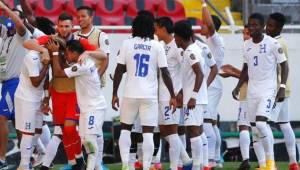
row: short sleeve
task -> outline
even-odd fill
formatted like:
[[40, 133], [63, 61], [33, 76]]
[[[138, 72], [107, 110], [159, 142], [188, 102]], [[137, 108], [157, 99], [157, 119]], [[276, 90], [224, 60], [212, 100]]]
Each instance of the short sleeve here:
[[118, 51], [117, 56], [117, 63], [120, 64], [126, 65], [126, 56], [125, 58], [126, 50], [126, 41], [124, 41], [120, 50]]
[[16, 34], [18, 41], [20, 41], [22, 43], [26, 40], [30, 39], [32, 35], [29, 31], [30, 30], [26, 29], [25, 34], [22, 36], [21, 37], [18, 33]]
[[36, 28], [34, 28], [34, 30], [32, 34], [32, 37], [35, 39], [38, 37], [44, 36], [45, 34], [43, 32]]
[[199, 56], [197, 56], [194, 52], [190, 51], [187, 51], [185, 55], [186, 55], [187, 58], [189, 63], [191, 66], [198, 62], [200, 62]]
[[109, 54], [110, 52], [109, 40], [107, 34], [103, 32], [101, 32], [99, 38], [100, 49], [106, 53]]
[[83, 64], [82, 65], [78, 64], [74, 64], [74, 65], [64, 69], [64, 71], [67, 76], [67, 77], [71, 78], [69, 77], [75, 77], [80, 76], [86, 74], [90, 72], [90, 68], [87, 65]]
[[29, 55], [31, 56], [26, 56], [26, 60], [25, 58], [24, 63], [29, 74], [29, 77], [35, 77], [39, 76], [40, 72], [40, 63], [39, 56], [37, 55], [30, 55], [32, 53], [28, 53], [28, 55]]
[[159, 68], [168, 67], [166, 54], [164, 49], [162, 45], [160, 44], [157, 45], [157, 51], [158, 49], [157, 53], [157, 57], [158, 65]]
[[287, 60], [286, 55], [285, 57], [284, 51], [281, 45], [276, 41], [275, 43], [274, 41], [274, 46], [272, 51], [275, 57], [276, 57], [276, 61], [277, 63], [281, 63]]
[[43, 36], [41, 36], [36, 39], [39, 45], [44, 45], [49, 41], [50, 37], [51, 36], [45, 35]]
[[216, 64], [216, 62], [209, 48], [207, 47], [205, 47], [201, 50], [203, 51], [202, 54], [205, 60], [205, 64], [210, 67], [211, 67]]

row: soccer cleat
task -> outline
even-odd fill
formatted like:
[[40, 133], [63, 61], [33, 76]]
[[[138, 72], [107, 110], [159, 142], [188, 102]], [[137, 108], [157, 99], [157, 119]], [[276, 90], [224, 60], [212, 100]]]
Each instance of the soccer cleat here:
[[143, 166], [141, 162], [137, 161], [136, 160], [134, 167], [135, 165], [135, 169], [142, 169]]
[[150, 170], [162, 170], [162, 166], [161, 163], [155, 163], [151, 165]]
[[293, 163], [289, 165], [289, 170], [299, 170], [299, 167], [297, 163]]
[[244, 160], [240, 165], [238, 169], [239, 170], [250, 170], [250, 164], [248, 159], [246, 160]]
[[191, 162], [183, 165], [182, 170], [192, 170], [193, 165], [192, 160]]
[[177, 170], [183, 170], [183, 167], [177, 167]]
[[41, 166], [40, 170], [48, 170], [51, 169], [45, 166]]
[[223, 164], [220, 162], [214, 162], [213, 167], [216, 168], [223, 168]]
[[266, 168], [264, 167], [257, 167], [259, 168], [255, 168], [255, 170], [266, 170]]
[[275, 167], [275, 162], [272, 160], [267, 160], [266, 163], [266, 170], [277, 170], [276, 165]]
[[72, 165], [68, 164], [59, 169], [60, 170], [72, 170]]
[[45, 154], [43, 153], [39, 154], [36, 155], [38, 156], [34, 157], [33, 164], [32, 163], [33, 168], [40, 166], [42, 163], [42, 161], [45, 156]]
[[6, 162], [4, 161], [5, 162], [0, 161], [0, 170], [8, 170], [9, 167], [8, 166]]
[[203, 170], [211, 170], [211, 167], [207, 166], [203, 167]]

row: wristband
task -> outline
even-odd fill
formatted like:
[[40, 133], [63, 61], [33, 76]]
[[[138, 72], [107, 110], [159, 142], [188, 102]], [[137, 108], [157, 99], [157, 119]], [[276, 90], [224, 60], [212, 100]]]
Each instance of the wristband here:
[[207, 5], [208, 4], [204, 3], [202, 4], [202, 8], [207, 7]]
[[280, 88], [284, 88], [285, 90], [286, 86], [285, 84], [284, 84], [280, 84]]
[[45, 97], [49, 97], [49, 91], [48, 90], [44, 90], [44, 95]]
[[59, 55], [59, 52], [53, 52], [52, 55]]
[[193, 91], [191, 97], [192, 98], [196, 99], [198, 95], [198, 92]]

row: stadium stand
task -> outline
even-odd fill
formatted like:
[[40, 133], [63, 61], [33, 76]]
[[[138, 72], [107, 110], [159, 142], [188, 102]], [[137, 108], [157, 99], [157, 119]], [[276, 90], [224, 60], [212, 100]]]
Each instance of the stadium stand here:
[[61, 0], [51, 0], [53, 1], [45, 0], [41, 0], [37, 2], [35, 10], [35, 15], [38, 16], [46, 16], [51, 20], [55, 22], [57, 18], [57, 14], [62, 13], [64, 11], [65, 7], [65, 1]]
[[185, 19], [185, 11], [183, 5], [179, 2], [172, 0], [165, 0], [161, 2], [157, 10], [157, 16], [159, 17], [164, 16], [168, 16], [172, 18], [173, 22], [175, 22], [182, 19]]

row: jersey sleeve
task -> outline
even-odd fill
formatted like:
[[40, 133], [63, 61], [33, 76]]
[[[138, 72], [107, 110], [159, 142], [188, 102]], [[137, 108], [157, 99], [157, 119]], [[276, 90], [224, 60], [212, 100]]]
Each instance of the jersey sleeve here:
[[35, 40], [37, 38], [45, 35], [43, 32], [36, 28], [34, 28], [34, 30], [32, 34], [32, 36]]
[[67, 77], [71, 78], [69, 77], [75, 77], [80, 76], [86, 74], [90, 72], [90, 68], [88, 67], [84, 64], [80, 65], [81, 64], [74, 64], [74, 65], [64, 69], [64, 71], [67, 76]]
[[204, 51], [202, 53], [205, 60], [205, 64], [210, 67], [211, 67], [216, 64], [216, 62], [209, 48], [208, 47], [204, 47], [202, 50]]
[[16, 37], [17, 35], [17, 40], [21, 43], [22, 43], [26, 40], [31, 39], [29, 38], [33, 35], [28, 31], [30, 30], [26, 29], [25, 34], [22, 36], [20, 36], [17, 32]]
[[50, 37], [51, 36], [45, 35], [43, 36], [41, 36], [36, 39], [39, 45], [44, 45], [49, 41]]
[[199, 56], [197, 56], [194, 52], [190, 51], [189, 50], [186, 54], [186, 56], [188, 59], [188, 61], [191, 66], [198, 62], [200, 62]]
[[287, 59], [284, 53], [282, 46], [276, 41], [274, 44], [274, 46], [272, 51], [275, 57], [276, 57], [276, 61], [277, 63], [281, 63], [287, 60]]
[[[25, 60], [24, 61], [27, 71], [28, 69], [29, 77], [35, 77], [39, 76], [40, 72], [39, 65], [40, 67], [40, 63], [39, 56], [26, 56]], [[28, 54], [30, 54], [29, 52]]]
[[211, 45], [210, 48], [214, 48], [215, 49], [210, 49], [214, 51], [214, 58], [219, 69], [222, 65], [224, 60], [224, 53], [225, 51], [223, 41], [220, 35], [216, 32], [212, 36], [207, 39], [208, 43], [209, 44]]
[[126, 59], [125, 55], [126, 51], [125, 52], [126, 48], [126, 41], [124, 41], [120, 50], [118, 51], [117, 56], [117, 63], [120, 64], [126, 65]]
[[162, 45], [160, 44], [158, 44], [157, 47], [158, 50], [157, 53], [158, 51], [157, 56], [158, 66], [159, 68], [168, 67], [166, 54], [164, 49]]
[[109, 54], [110, 52], [109, 40], [107, 34], [103, 32], [101, 32], [99, 38], [100, 49], [106, 53]]
[[96, 46], [95, 46], [91, 44], [90, 44], [88, 40], [84, 38], [79, 38], [80, 45], [81, 44], [84, 48], [86, 50], [91, 51], [95, 51], [97, 49]]

